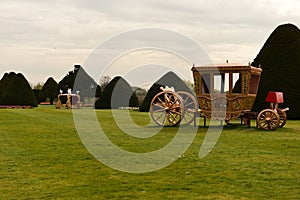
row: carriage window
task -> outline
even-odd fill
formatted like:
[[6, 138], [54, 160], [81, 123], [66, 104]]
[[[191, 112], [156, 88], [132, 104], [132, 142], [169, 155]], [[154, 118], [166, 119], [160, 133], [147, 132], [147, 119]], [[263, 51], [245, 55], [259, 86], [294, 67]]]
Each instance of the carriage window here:
[[223, 76], [223, 81], [224, 79], [223, 83], [224, 81], [224, 92], [227, 93], [229, 92], [229, 73], [225, 73]]
[[229, 89], [229, 73], [223, 73], [219, 74], [214, 74], [214, 93], [228, 93]]
[[258, 75], [254, 75], [252, 74], [251, 76], [249, 89], [249, 93], [252, 94], [256, 94], [258, 89], [258, 86], [260, 78]]
[[209, 94], [210, 92], [210, 74], [202, 74], [202, 93], [205, 94]]
[[221, 93], [223, 83], [222, 85], [221, 81], [222, 83], [222, 78], [220, 74], [214, 74], [214, 93]]
[[233, 73], [233, 93], [242, 93], [241, 83], [241, 79], [242, 77], [240, 73]]
[[223, 93], [224, 91], [224, 85], [222, 80], [222, 76], [219, 74], [214, 74], [213, 79], [214, 77], [214, 91], [212, 92], [217, 93]]

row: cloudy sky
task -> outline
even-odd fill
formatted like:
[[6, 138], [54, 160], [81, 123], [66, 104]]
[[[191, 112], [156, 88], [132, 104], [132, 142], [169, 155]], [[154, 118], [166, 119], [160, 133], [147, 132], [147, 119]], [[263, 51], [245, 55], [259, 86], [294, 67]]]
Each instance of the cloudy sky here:
[[[230, 62], [246, 64], [253, 60], [269, 35], [279, 25], [285, 23], [292, 23], [300, 27], [300, 0], [233, 0], [229, 1], [223, 0], [187, 0], [183, 1], [165, 0], [130, 0], [126, 1], [90, 0], [55, 0], [49, 1], [27, 0], [0, 0], [0, 51], [1, 55], [0, 64], [0, 76], [9, 71], [22, 72], [31, 83], [44, 82], [50, 75], [58, 81], [69, 71], [73, 69], [73, 64], [83, 64], [97, 46], [110, 38], [127, 31], [149, 27], [168, 29], [191, 38], [200, 45], [214, 63], [223, 63], [227, 58]], [[141, 56], [135, 57], [135, 53], [123, 57], [116, 61], [119, 65], [109, 73], [117, 73], [119, 67], [124, 70], [126, 64], [143, 66], [143, 68], [151, 63], [167, 64], [159, 59], [152, 58], [147, 50], [141, 50], [146, 56], [144, 62]], [[182, 70], [190, 73], [190, 66], [182, 64]], [[159, 58], [157, 53], [151, 53]]]

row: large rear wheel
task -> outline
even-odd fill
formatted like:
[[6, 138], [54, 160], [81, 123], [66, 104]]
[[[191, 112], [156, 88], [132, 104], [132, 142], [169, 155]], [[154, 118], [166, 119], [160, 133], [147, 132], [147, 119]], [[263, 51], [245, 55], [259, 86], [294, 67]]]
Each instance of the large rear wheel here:
[[175, 92], [182, 98], [184, 105], [184, 115], [182, 119], [181, 124], [185, 125], [189, 125], [192, 121], [193, 122], [196, 116], [195, 114], [198, 110], [199, 106], [198, 107], [198, 103], [193, 95], [187, 92], [183, 91], [177, 91], [179, 92]]
[[183, 117], [184, 109], [183, 101], [180, 96], [173, 92], [169, 91], [162, 91], [155, 95], [151, 102], [150, 107], [150, 114], [155, 123], [161, 126], [174, 126], [178, 125], [181, 121]]
[[286, 113], [279, 108], [277, 108], [277, 113], [279, 114], [280, 118], [279, 127], [283, 127], [286, 123], [287, 119], [287, 117]]

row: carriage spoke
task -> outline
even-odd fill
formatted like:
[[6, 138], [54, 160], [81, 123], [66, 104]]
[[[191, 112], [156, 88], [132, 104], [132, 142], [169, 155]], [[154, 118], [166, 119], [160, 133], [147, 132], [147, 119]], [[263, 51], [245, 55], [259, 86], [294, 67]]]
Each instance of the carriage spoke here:
[[188, 115], [190, 117], [194, 117], [194, 115], [191, 115], [191, 112], [185, 112], [185, 115]]
[[180, 112], [176, 111], [171, 111], [172, 114], [175, 113], [179, 115], [182, 114]]
[[181, 108], [180, 104], [178, 103], [179, 104], [174, 104], [171, 106], [169, 107], [173, 109]]
[[165, 113], [163, 112], [157, 117], [156, 118], [157, 120], [161, 118]]
[[166, 116], [165, 114], [163, 120], [162, 125], [164, 125], [166, 121]]
[[268, 126], [268, 123], [264, 123], [263, 126], [265, 128], [269, 127]]
[[181, 119], [179, 117], [179, 119], [177, 118], [181, 115], [176, 113], [175, 112], [175, 116], [174, 114], [170, 112], [169, 121], [169, 122], [173, 124], [177, 124], [179, 122], [177, 121]]
[[161, 104], [155, 103], [154, 105], [160, 108], [162, 108], [162, 110], [164, 110], [164, 106]]
[[[171, 124], [172, 126], [173, 122], [174, 117], [170, 114], [168, 114], [168, 120], [170, 126]], [[173, 119], [172, 120], [172, 118], [173, 118]]]
[[178, 99], [175, 99], [175, 100], [170, 103], [172, 104], [169, 104], [169, 107], [171, 107], [177, 103], [178, 103]]
[[159, 103], [164, 104], [164, 102], [159, 98], [161, 97], [157, 97], [157, 99], [161, 102]]
[[167, 106], [169, 106], [170, 100], [169, 96], [166, 92], [164, 95], [165, 102]]
[[271, 118], [272, 120], [276, 120], [277, 118], [275, 114], [272, 114]]
[[189, 96], [186, 96], [186, 99], [185, 97], [184, 102], [187, 102], [189, 98]]
[[270, 125], [272, 129], [276, 128], [276, 122], [272, 121], [271, 120]]
[[[191, 106], [189, 105], [194, 105], [194, 102], [189, 102], [191, 103], [185, 104], [185, 107]], [[195, 106], [193, 106], [193, 107], [194, 107]]]

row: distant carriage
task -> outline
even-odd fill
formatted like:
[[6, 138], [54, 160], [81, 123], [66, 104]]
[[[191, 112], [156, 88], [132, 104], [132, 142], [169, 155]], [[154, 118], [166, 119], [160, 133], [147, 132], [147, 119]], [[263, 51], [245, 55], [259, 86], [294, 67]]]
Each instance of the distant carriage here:
[[[75, 105], [76, 108], [80, 108], [81, 104], [82, 104], [80, 100], [80, 95], [78, 94], [71, 94], [71, 92], [66, 93], [68, 94], [64, 94], [60, 93], [58, 96], [58, 99], [55, 106], [56, 106], [57, 109], [60, 109], [62, 105], [62, 99], [60, 98], [65, 97], [67, 97], [66, 105], [65, 105], [67, 109], [72, 108], [72, 105]], [[74, 101], [76, 102], [72, 102], [72, 100]]]

